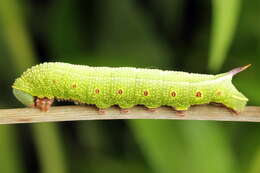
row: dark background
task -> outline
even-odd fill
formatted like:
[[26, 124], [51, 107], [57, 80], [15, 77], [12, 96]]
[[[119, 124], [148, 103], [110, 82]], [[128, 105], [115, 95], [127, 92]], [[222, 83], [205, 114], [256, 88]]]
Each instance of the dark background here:
[[[244, 1], [240, 0], [202, 0], [198, 1], [194, 0], [88, 0], [84, 1], [70, 0], [0, 0], [0, 108], [24, 107], [13, 97], [11, 86], [14, 81], [21, 73], [32, 65], [47, 61], [57, 61], [96, 66], [129, 66], [149, 68], [155, 68], [214, 74], [227, 71], [235, 67], [252, 63], [252, 67], [234, 78], [234, 83], [250, 100], [248, 105], [259, 105], [260, 101], [259, 83], [260, 29], [259, 14], [260, 4], [259, 0]], [[17, 172], [67, 173], [72, 172], [87, 172], [91, 173], [112, 172], [132, 172], [141, 173], [145, 172], [164, 173], [182, 172], [213, 173], [241, 173], [246, 172], [255, 173], [260, 171], [260, 126], [256, 123], [188, 121], [142, 120], [91, 121], [54, 123], [46, 123], [15, 125], [0, 125], [0, 172], [10, 173]]]

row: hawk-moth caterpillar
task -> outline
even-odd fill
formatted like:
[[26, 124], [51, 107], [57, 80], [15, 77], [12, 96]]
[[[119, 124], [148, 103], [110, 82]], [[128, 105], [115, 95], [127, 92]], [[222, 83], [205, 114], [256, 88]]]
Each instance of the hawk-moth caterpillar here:
[[98, 108], [103, 109], [107, 108], [113, 105], [117, 105], [123, 109], [129, 108], [135, 105], [144, 105], [150, 109], [159, 107], [164, 105], [173, 107], [178, 111], [186, 110], [192, 105], [213, 103], [220, 103], [237, 112], [242, 111], [248, 100], [244, 95], [237, 90], [231, 81], [233, 76], [249, 67], [250, 65], [236, 68], [228, 72], [216, 75], [200, 74], [175, 71], [165, 71], [157, 69], [146, 69], [126, 67], [110, 68], [112, 67], [94, 67], [57, 62], [50, 62], [37, 65], [24, 72], [13, 84], [13, 92], [17, 99], [27, 106], [34, 106], [39, 108], [44, 111], [48, 110], [54, 99], [59, 99], [75, 101], [87, 104], [95, 104]]

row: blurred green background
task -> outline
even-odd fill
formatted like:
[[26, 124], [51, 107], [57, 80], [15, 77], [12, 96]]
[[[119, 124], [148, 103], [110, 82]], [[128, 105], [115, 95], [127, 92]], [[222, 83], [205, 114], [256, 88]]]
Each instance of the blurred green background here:
[[[58, 61], [96, 66], [128, 66], [174, 70], [180, 70], [201, 73], [214, 73], [224, 72], [233, 68], [251, 63], [252, 67], [234, 78], [234, 83], [250, 100], [249, 105], [260, 105], [259, 81], [260, 69], [257, 68], [260, 62], [260, 23], [259, 19], [260, 0], [210, 0], [137, 0], [87, 0], [83, 1], [71, 0], [0, 0], [0, 108], [24, 107], [13, 97], [11, 86], [15, 79], [27, 68], [38, 63], [48, 61]], [[78, 172], [95, 173], [108, 172], [119, 173], [123, 172], [176, 173], [188, 172], [199, 173], [256, 173], [260, 172], [260, 125], [256, 123], [211, 122], [199, 121], [133, 120], [129, 121], [115, 120], [117, 121], [92, 121], [11, 125], [0, 125], [0, 172], [7, 173], [21, 172], [62, 173]]]

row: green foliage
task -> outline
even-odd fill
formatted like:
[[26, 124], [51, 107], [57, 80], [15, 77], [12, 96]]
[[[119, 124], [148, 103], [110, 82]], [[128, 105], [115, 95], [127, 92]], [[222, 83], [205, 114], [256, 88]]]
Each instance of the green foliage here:
[[[20, 10], [19, 5], [15, 0], [1, 2], [0, 7], [0, 18], [2, 29], [3, 27], [2, 33], [5, 38], [5, 43], [7, 47], [11, 61], [13, 61], [13, 65], [16, 69], [15, 73], [18, 74], [25, 70], [28, 67], [32, 66], [36, 62], [34, 52], [32, 46], [30, 42], [30, 38], [26, 31], [27, 30], [24, 23], [23, 16]], [[63, 162], [63, 155], [60, 151], [59, 135], [55, 124], [45, 124], [43, 127], [39, 125], [35, 125], [33, 130], [36, 136], [35, 140], [39, 151], [39, 156], [42, 162], [42, 172], [66, 172]], [[6, 156], [9, 150], [17, 150], [14, 141], [16, 137], [15, 135], [16, 131], [12, 126], [8, 126], [0, 128], [0, 139], [4, 138], [2, 148], [0, 145], [0, 150], [3, 149], [2, 156]], [[21, 160], [9, 159], [8, 163], [10, 162], [11, 164], [5, 164], [3, 161], [2, 164], [6, 167], [0, 168], [0, 172], [7, 172], [5, 173], [13, 172], [22, 171], [21, 163], [18, 162]], [[46, 150], [52, 151], [52, 157], [48, 157]], [[18, 156], [14, 156], [18, 153], [12, 152], [11, 157], [20, 157]], [[13, 148], [7, 148], [6, 145], [13, 146]], [[41, 135], [48, 130], [44, 137]]]
[[4, 38], [6, 44], [8, 48], [9, 55], [11, 59], [15, 65], [18, 72], [21, 73], [21, 72], [35, 62], [35, 57], [34, 52], [30, 43], [30, 39], [27, 35], [27, 29], [24, 25], [24, 20], [21, 8], [20, 7], [16, 0], [11, 0], [7, 1], [1, 1], [0, 4], [0, 13], [1, 33]]
[[188, 150], [190, 151], [188, 155], [190, 160], [192, 160], [191, 165], [194, 173], [206, 172], [217, 173], [231, 173], [233, 172], [236, 173], [240, 172], [237, 166], [236, 168], [234, 155], [232, 153], [232, 149], [230, 141], [227, 136], [225, 130], [221, 129], [220, 123], [210, 122], [197, 122], [191, 121], [189, 122], [181, 122], [182, 130], [182, 135], [186, 136], [186, 141]]
[[213, 8], [212, 32], [211, 37], [211, 47], [209, 55], [209, 69], [213, 71], [216, 71], [220, 69], [224, 62], [228, 54], [229, 48], [230, 48], [232, 39], [235, 33], [235, 28], [236, 30], [240, 9], [240, 0], [227, 0], [229, 1], [221, 0], [213, 0], [212, 8]]
[[58, 126], [52, 123], [39, 123], [41, 124], [37, 124], [33, 125], [33, 133], [37, 149], [38, 150], [37, 155], [39, 156], [41, 165], [42, 165], [42, 173], [58, 173], [56, 172], [64, 173], [68, 172], [65, 162], [66, 161], [64, 156], [65, 154], [64, 149], [60, 135], [59, 131]]
[[186, 166], [187, 162], [187, 158], [186, 157], [187, 153], [186, 148], [181, 140], [180, 141], [181, 137], [177, 134], [181, 129], [177, 127], [179, 123], [175, 122], [159, 120], [131, 120], [130, 124], [134, 133], [135, 133], [136, 139], [153, 171], [154, 172], [171, 173], [173, 170], [180, 173], [188, 172], [191, 169]]
[[16, 145], [18, 142], [17, 136], [18, 137], [17, 133], [17, 129], [9, 125], [3, 125], [1, 126], [0, 127], [0, 136], [1, 140], [0, 145], [0, 154], [1, 152], [0, 159], [0, 168], [1, 172], [12, 173], [16, 173], [18, 169], [21, 173], [25, 172], [24, 170], [25, 166], [23, 165], [24, 163], [22, 160], [22, 156], [20, 148]]

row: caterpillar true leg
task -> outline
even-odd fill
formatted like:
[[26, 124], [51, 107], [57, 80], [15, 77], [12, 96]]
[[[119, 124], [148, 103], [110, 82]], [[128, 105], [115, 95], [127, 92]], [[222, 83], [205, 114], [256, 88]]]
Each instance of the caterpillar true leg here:
[[42, 111], [47, 112], [51, 106], [54, 101], [54, 99], [42, 98], [36, 98], [35, 100], [35, 104], [34, 106]]

